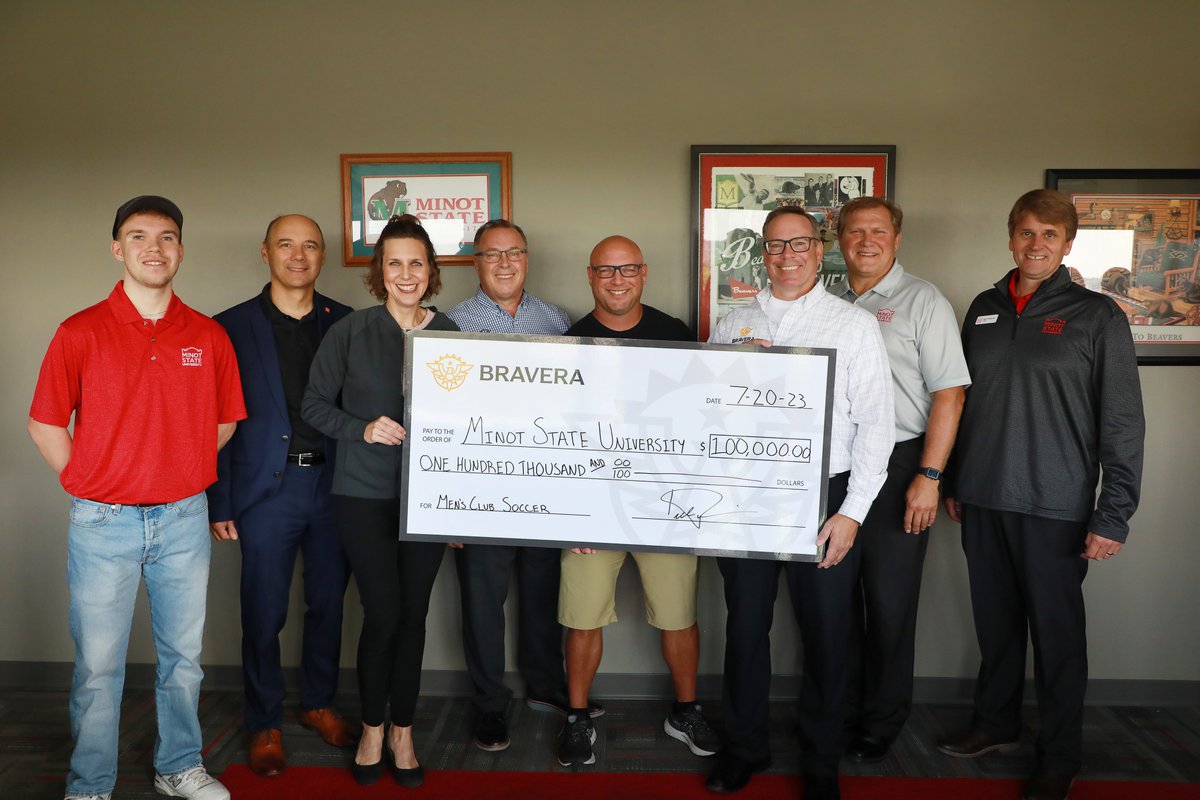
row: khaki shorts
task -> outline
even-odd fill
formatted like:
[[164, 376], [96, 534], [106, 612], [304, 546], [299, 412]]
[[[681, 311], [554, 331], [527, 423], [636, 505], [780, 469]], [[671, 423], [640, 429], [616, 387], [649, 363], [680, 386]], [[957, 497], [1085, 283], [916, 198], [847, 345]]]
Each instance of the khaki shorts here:
[[645, 598], [646, 619], [651, 626], [664, 630], [679, 630], [690, 628], [696, 621], [696, 596], [698, 561], [695, 555], [670, 553], [607, 551], [600, 551], [590, 555], [580, 555], [564, 549], [561, 561], [561, 575], [558, 618], [561, 625], [578, 630], [592, 630], [616, 622], [615, 595], [618, 574], [627, 555], [632, 555], [638, 566]]

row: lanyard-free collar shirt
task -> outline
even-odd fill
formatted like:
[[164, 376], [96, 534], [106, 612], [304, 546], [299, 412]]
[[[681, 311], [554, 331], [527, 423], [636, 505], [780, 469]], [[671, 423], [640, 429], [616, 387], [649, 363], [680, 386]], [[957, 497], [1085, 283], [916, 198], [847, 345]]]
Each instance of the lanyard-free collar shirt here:
[[142, 318], [119, 282], [106, 300], [74, 315], [60, 325], [44, 358], [30, 413], [31, 418], [48, 425], [67, 427], [75, 416], [70, 460], [59, 477], [64, 489], [73, 496], [113, 504], [170, 503], [197, 494], [217, 479], [216, 425], [238, 421], [246, 416], [236, 360], [228, 336], [220, 325], [172, 296], [165, 315], [155, 323]]
[[850, 471], [848, 494], [838, 512], [861, 524], [884, 480], [895, 437], [893, 390], [886, 350], [876, 321], [869, 313], [833, 297], [819, 283], [793, 303], [776, 327], [766, 310], [771, 294], [770, 284], [750, 302], [730, 312], [717, 324], [709, 343], [736, 344], [756, 339], [770, 340], [774, 345], [837, 349], [830, 448], [830, 476]]
[[893, 378], [897, 441], [907, 441], [925, 433], [932, 402], [931, 393], [970, 384], [970, 376], [962, 348], [958, 325], [951, 305], [934, 285], [907, 273], [897, 260], [880, 282], [860, 297], [853, 292], [845, 277], [831, 288], [831, 294], [856, 305], [874, 315], [882, 333]]
[[476, 294], [455, 306], [447, 314], [462, 331], [492, 333], [562, 335], [571, 324], [568, 315], [559, 307], [542, 300], [524, 291], [515, 316], [511, 315], [488, 296], [480, 288]]

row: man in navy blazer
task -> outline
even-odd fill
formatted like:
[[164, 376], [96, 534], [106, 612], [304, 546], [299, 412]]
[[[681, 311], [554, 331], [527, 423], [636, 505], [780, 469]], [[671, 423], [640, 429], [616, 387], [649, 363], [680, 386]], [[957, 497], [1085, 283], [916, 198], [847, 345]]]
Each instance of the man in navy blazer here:
[[282, 708], [285, 694], [278, 637], [285, 624], [297, 550], [302, 553], [305, 604], [301, 674], [301, 725], [318, 731], [330, 745], [345, 747], [357, 742], [357, 731], [332, 708], [339, 668], [343, 600], [350, 572], [333, 520], [331, 495], [333, 443], [302, 420], [300, 408], [313, 356], [327, 328], [352, 309], [315, 292], [315, 284], [324, 261], [326, 244], [316, 222], [302, 215], [284, 215], [269, 223], [260, 253], [270, 270], [270, 283], [256, 296], [215, 316], [228, 333], [236, 353], [248, 415], [218, 460], [218, 481], [208, 489], [210, 528], [216, 541], [239, 540], [242, 553], [241, 591], [242, 641], [246, 726], [250, 735], [248, 763], [252, 771], [265, 776], [277, 775], [287, 766], [281, 740]]

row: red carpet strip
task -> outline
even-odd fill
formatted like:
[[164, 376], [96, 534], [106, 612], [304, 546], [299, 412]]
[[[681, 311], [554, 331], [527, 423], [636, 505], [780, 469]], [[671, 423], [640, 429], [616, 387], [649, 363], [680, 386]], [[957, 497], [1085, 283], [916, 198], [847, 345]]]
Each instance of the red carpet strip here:
[[[470, 797], [491, 800], [598, 800], [714, 800], [717, 796], [704, 789], [704, 775], [669, 773], [545, 773], [473, 771], [440, 771], [428, 773], [425, 785], [414, 791], [397, 786], [387, 771], [376, 785], [367, 788], [357, 785], [346, 768], [291, 766], [279, 777], [267, 779], [256, 776], [242, 763], [229, 766], [220, 776], [235, 800], [298, 800], [305, 797], [326, 800], [380, 800], [385, 797], [411, 797], [415, 800], [465, 800]], [[841, 781], [843, 800], [1017, 800], [1020, 796], [1021, 781], [965, 778], [843, 777]], [[1074, 800], [1200, 800], [1200, 784], [1078, 780], [1070, 795]], [[745, 789], [733, 796], [740, 800], [771, 800], [800, 798], [802, 778], [792, 775], [756, 775]]]

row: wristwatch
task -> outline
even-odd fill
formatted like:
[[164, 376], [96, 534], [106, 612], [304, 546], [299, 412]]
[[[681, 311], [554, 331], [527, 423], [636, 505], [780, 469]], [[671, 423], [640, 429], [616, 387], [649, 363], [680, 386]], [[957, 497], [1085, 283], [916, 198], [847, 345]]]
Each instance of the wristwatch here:
[[923, 476], [935, 481], [940, 481], [944, 472], [935, 468], [929, 467], [923, 467], [918, 470], [918, 475]]

